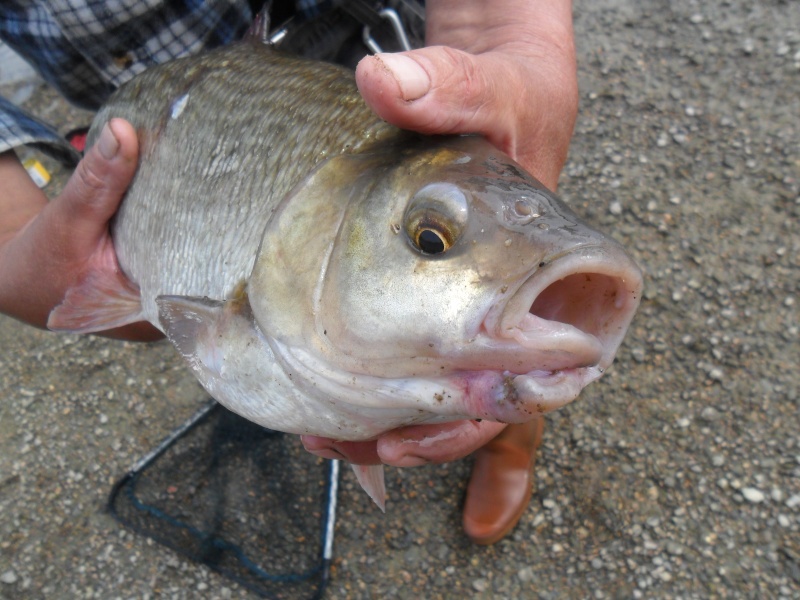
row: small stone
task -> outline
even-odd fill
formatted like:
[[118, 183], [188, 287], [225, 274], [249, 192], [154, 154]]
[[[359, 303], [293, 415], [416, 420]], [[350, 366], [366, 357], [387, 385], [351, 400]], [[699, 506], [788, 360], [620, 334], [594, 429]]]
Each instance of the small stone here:
[[786, 528], [790, 526], [791, 522], [788, 516], [787, 516], [783, 514], [779, 514], [777, 518], [777, 520], [780, 526]]
[[13, 570], [9, 570], [0, 575], [0, 582], [7, 584], [13, 584], [17, 582], [18, 578], [16, 574]]
[[684, 549], [682, 545], [674, 541], [671, 540], [666, 543], [665, 550], [671, 555], [675, 556], [679, 556], [684, 553]]
[[614, 201], [610, 204], [609, 209], [610, 213], [614, 215], [618, 215], [622, 214], [622, 206], [620, 202], [618, 201]]
[[518, 570], [517, 577], [524, 583], [530, 582], [534, 576], [532, 567], [528, 566]]
[[750, 487], [742, 488], [741, 493], [745, 499], [749, 502], [754, 503], [760, 503], [764, 501], [765, 497], [764, 493], [759, 490], [755, 488]]
[[800, 494], [796, 494], [796, 495], [791, 496], [785, 503], [788, 508], [792, 508], [792, 509], [798, 506], [800, 506]]
[[702, 14], [696, 13], [690, 17], [690, 19], [691, 23], [695, 24], [699, 24], [703, 22], [704, 18]]
[[710, 370], [708, 374], [711, 379], [715, 381], [722, 381], [724, 378], [724, 372], [719, 368], [715, 367]]
[[480, 578], [473, 581], [472, 586], [475, 590], [479, 592], [483, 592], [487, 590], [489, 586], [489, 582], [484, 578]]

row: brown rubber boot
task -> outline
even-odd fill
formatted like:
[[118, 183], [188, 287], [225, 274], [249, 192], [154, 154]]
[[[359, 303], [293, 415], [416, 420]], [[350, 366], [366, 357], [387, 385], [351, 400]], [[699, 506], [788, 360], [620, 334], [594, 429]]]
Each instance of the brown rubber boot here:
[[544, 419], [540, 418], [527, 423], [509, 425], [499, 435], [475, 452], [475, 460], [467, 491], [463, 514], [463, 527], [467, 536], [477, 545], [490, 545], [505, 537], [516, 525], [527, 507], [533, 490], [533, 469], [536, 451], [541, 443], [544, 427]]

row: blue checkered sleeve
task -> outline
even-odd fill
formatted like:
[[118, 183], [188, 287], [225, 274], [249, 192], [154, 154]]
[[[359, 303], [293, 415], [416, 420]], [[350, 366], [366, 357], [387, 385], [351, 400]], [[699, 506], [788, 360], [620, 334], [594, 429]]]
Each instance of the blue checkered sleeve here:
[[4, 98], [0, 97], [0, 153], [24, 145], [29, 145], [35, 147], [52, 156], [67, 165], [75, 165], [79, 159], [79, 155], [61, 135], [53, 128], [32, 116]]
[[[35, 67], [41, 76], [75, 106], [96, 110], [116, 88], [152, 65], [229, 43], [243, 36], [252, 20], [252, 7], [260, 4], [255, 0], [4, 0], [0, 15], [0, 39]], [[0, 99], [0, 151], [24, 144], [34, 144], [63, 161], [71, 162], [75, 155], [67, 143], [49, 126], [39, 121], [4, 99]], [[295, 8], [302, 17], [309, 18], [330, 7], [332, 0], [296, 0]]]
[[[242, 36], [253, 18], [248, 0], [172, 0], [161, 2], [144, 2], [140, 0], [4, 0], [0, 18], [0, 38], [35, 68], [42, 77], [74, 105], [88, 109], [97, 109], [117, 87], [152, 65], [228, 43]], [[24, 144], [32, 144], [70, 164], [76, 156], [68, 144], [56, 131], [3, 98], [0, 102], [0, 151]]]

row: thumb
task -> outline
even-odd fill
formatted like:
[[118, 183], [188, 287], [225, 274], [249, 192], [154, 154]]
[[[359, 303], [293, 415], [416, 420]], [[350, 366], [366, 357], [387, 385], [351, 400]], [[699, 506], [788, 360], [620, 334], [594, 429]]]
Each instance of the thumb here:
[[494, 60], [491, 54], [474, 55], [444, 46], [439, 46], [392, 54], [384, 53], [364, 58], [357, 67], [356, 79], [360, 92], [369, 106], [382, 118], [400, 127], [430, 134], [482, 133], [488, 137], [500, 130], [510, 130], [514, 117], [513, 100], [507, 93], [498, 94], [498, 82], [514, 81], [515, 63], [507, 60]]
[[113, 119], [104, 125], [96, 142], [88, 151], [65, 186], [57, 201], [51, 204], [53, 211], [61, 214], [53, 215], [78, 228], [76, 235], [92, 233], [88, 230], [105, 229], [107, 222], [116, 211], [136, 171], [138, 152], [138, 143], [135, 130], [128, 122], [121, 119]]

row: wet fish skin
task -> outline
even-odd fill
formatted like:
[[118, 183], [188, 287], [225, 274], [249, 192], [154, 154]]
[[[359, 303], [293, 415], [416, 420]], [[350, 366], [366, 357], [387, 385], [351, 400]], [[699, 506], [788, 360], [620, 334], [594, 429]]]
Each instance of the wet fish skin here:
[[[361, 100], [350, 72], [334, 66], [287, 57], [258, 45], [243, 44], [151, 69], [121, 89], [97, 117], [89, 143], [107, 119], [121, 116], [134, 124], [140, 137], [141, 166], [115, 221], [112, 231], [120, 269], [140, 290], [123, 298], [117, 273], [99, 273], [69, 295], [51, 317], [52, 328], [89, 331], [146, 319], [164, 330], [211, 395], [237, 413], [273, 429], [353, 440], [369, 439], [397, 426], [470, 418], [523, 422], [571, 401], [608, 367], [639, 302], [642, 274], [617, 243], [589, 227], [514, 162], [480, 138], [425, 138], [397, 130], [376, 118]], [[414, 232], [424, 225], [448, 238], [446, 252], [422, 252]], [[95, 295], [115, 308], [89, 315], [80, 310], [84, 298]]]
[[[123, 117], [137, 127], [143, 164], [114, 223], [113, 236], [121, 268], [142, 290], [143, 318], [152, 322], [159, 321], [154, 299], [163, 286], [161, 275], [150, 267], [155, 261], [165, 273], [183, 272], [188, 277], [172, 281], [170, 293], [225, 298], [250, 274], [265, 223], [278, 202], [322, 161], [339, 154], [358, 152], [377, 141], [403, 137], [402, 133], [382, 122], [364, 105], [347, 69], [280, 54], [260, 44], [243, 42], [216, 51], [149, 69], [121, 89], [97, 116], [88, 143], [99, 134], [100, 126], [112, 117]], [[163, 246], [147, 251], [141, 240], [162, 240]], [[209, 228], [208, 217], [225, 226]], [[202, 201], [196, 212], [185, 208]]]

